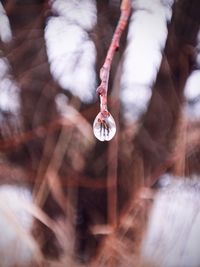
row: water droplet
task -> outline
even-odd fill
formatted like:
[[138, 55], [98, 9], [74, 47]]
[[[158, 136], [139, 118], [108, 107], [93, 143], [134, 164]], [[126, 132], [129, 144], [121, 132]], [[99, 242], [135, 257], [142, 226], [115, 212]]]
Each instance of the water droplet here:
[[114, 119], [111, 114], [107, 111], [104, 113], [100, 112], [96, 117], [93, 124], [93, 131], [96, 138], [101, 141], [110, 141], [114, 136], [116, 132], [116, 125]]

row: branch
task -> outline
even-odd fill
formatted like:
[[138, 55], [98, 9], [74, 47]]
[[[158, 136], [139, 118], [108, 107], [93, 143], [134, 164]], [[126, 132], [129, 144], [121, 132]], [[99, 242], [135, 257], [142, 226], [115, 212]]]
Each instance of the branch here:
[[101, 81], [100, 85], [96, 90], [100, 97], [100, 112], [96, 117], [93, 124], [93, 129], [95, 137], [101, 141], [107, 141], [111, 140], [114, 136], [116, 132], [116, 125], [114, 120], [107, 108], [107, 96], [109, 77], [112, 62], [115, 52], [119, 47], [120, 38], [127, 24], [130, 15], [131, 9], [131, 5], [130, 0], [123, 0], [121, 6], [121, 13], [119, 21], [115, 31], [104, 63], [100, 71], [100, 77]]
[[99, 87], [97, 88], [97, 92], [100, 96], [101, 106], [101, 112], [103, 112], [103, 114], [106, 109], [107, 111], [107, 98], [108, 84], [110, 71], [112, 62], [115, 52], [119, 47], [119, 44], [121, 36], [127, 24], [130, 15], [131, 7], [130, 0], [123, 0], [121, 6], [121, 13], [119, 21], [113, 36], [105, 61], [100, 71], [100, 75], [101, 83]]

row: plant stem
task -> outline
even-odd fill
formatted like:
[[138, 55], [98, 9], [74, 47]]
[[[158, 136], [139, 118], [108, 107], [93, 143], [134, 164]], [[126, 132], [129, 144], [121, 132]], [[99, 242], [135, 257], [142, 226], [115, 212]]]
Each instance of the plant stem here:
[[119, 44], [121, 36], [127, 24], [130, 15], [131, 9], [131, 5], [130, 0], [123, 0], [120, 9], [121, 7], [121, 13], [120, 18], [115, 31], [108, 51], [106, 57], [105, 61], [100, 71], [100, 76], [101, 82], [100, 86], [99, 86], [96, 91], [100, 96], [100, 109], [102, 114], [103, 114], [108, 111], [107, 110], [107, 96], [109, 77], [110, 71], [113, 58], [115, 51], [119, 48]]

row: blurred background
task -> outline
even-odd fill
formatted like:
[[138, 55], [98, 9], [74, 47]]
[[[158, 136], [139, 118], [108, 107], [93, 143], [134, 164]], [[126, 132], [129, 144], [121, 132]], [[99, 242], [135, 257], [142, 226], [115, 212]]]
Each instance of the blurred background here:
[[[25, 266], [130, 266], [147, 266], [186, 267], [199, 266], [200, 260], [198, 254], [196, 237], [200, 235], [199, 215], [200, 131], [199, 119], [200, 115], [200, 2], [196, 0], [130, 0], [132, 10], [128, 25], [123, 33], [119, 48], [112, 63], [108, 93], [108, 105], [117, 125], [117, 131], [114, 139], [109, 142], [101, 142], [95, 139], [92, 128], [93, 122], [99, 111], [99, 101], [96, 90], [100, 82], [99, 72], [104, 60], [120, 16], [120, 0], [12, 0], [0, 0], [0, 7], [0, 223], [2, 230], [0, 245], [0, 267]], [[185, 228], [178, 233], [184, 220]], [[178, 250], [171, 249], [176, 241]], [[182, 241], [189, 239], [189, 243]], [[170, 230], [169, 225], [175, 230]]]

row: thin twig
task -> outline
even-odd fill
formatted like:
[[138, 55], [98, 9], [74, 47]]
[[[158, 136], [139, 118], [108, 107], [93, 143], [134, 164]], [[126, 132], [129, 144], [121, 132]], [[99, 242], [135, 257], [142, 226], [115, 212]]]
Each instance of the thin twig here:
[[119, 48], [119, 44], [121, 36], [127, 24], [130, 15], [131, 9], [131, 5], [130, 0], [123, 0], [121, 6], [121, 13], [119, 21], [113, 36], [105, 61], [100, 71], [100, 75], [101, 83], [99, 87], [97, 88], [97, 92], [100, 96], [100, 106], [101, 112], [102, 114], [107, 113], [107, 96], [109, 77], [110, 71], [113, 58], [115, 51]]
[[35, 128], [30, 131], [22, 132], [11, 137], [6, 139], [0, 140], [0, 151], [4, 151], [12, 149], [18, 146], [19, 145], [27, 143], [32, 140], [36, 138], [42, 138], [54, 132], [64, 126], [68, 128], [69, 130], [75, 127], [83, 134], [83, 136], [92, 142], [92, 140], [89, 133], [90, 133], [90, 125], [81, 113], [80, 113], [73, 108], [71, 107], [67, 107], [67, 115], [66, 115], [48, 123], [49, 124], [39, 126]]

